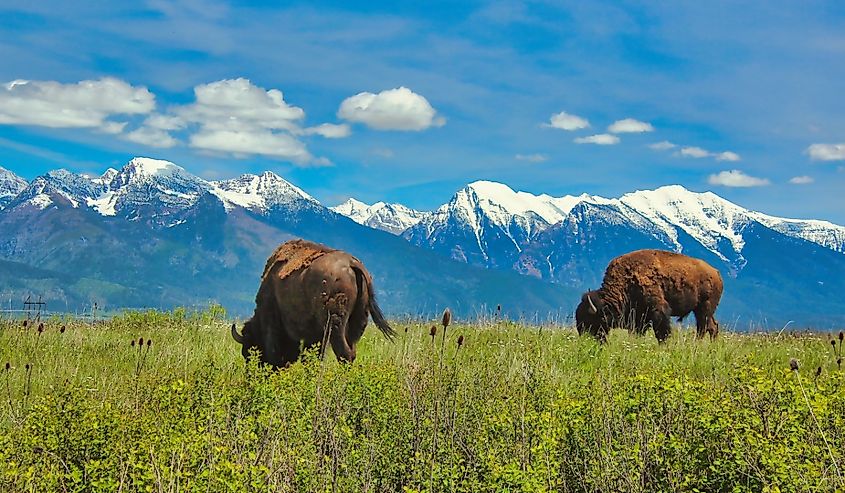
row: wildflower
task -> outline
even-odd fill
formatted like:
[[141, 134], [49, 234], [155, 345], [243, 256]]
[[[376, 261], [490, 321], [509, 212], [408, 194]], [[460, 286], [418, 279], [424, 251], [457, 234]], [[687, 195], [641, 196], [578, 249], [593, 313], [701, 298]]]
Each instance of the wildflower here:
[[799, 367], [799, 364], [797, 359], [793, 358], [791, 358], [789, 362], [790, 368], [793, 371], [798, 371]]

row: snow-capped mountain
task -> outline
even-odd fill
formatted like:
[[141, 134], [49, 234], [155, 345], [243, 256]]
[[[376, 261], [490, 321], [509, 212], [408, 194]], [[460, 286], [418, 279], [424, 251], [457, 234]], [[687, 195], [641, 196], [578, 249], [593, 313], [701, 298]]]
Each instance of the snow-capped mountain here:
[[170, 162], [137, 157], [121, 168], [93, 177], [57, 170], [37, 178], [15, 197], [8, 208], [0, 210], [0, 289], [22, 299], [31, 293], [42, 295], [53, 306], [81, 308], [95, 301], [117, 308], [144, 307], [204, 306], [213, 299], [240, 316], [252, 312], [258, 279], [268, 255], [282, 242], [294, 238], [306, 238], [348, 251], [364, 261], [374, 278], [382, 306], [391, 313], [431, 314], [450, 306], [458, 313], [475, 314], [481, 305], [494, 306], [515, 289], [526, 294], [526, 298], [506, 307], [514, 313], [556, 313], [574, 294], [551, 284], [513, 272], [493, 271], [451, 261], [432, 252], [416, 248], [400, 237], [364, 226], [328, 209], [300, 189], [274, 174], [248, 175], [226, 181], [205, 181]]
[[27, 187], [27, 181], [2, 167], [0, 167], [0, 209], [2, 209]]
[[742, 233], [746, 226], [755, 221], [788, 236], [803, 239], [841, 253], [845, 252], [845, 227], [822, 221], [785, 219], [747, 210], [710, 192], [696, 193], [677, 185], [629, 193], [615, 200], [592, 195], [554, 197], [515, 191], [503, 184], [490, 182], [474, 182], [456, 193], [451, 200], [404, 233], [405, 237], [414, 244], [443, 252], [456, 259], [481, 265], [511, 267], [521, 251], [541, 233], [553, 225], [572, 219], [569, 214], [579, 203], [611, 207], [614, 217], [624, 217], [627, 224], [639, 229], [668, 249], [682, 251], [689, 249], [693, 241], [736, 269], [741, 269], [747, 261], [742, 254], [745, 241]]
[[264, 214], [276, 208], [284, 208], [289, 209], [306, 206], [313, 206], [319, 204], [315, 199], [303, 191], [272, 172], [266, 172], [259, 176], [249, 174], [230, 180], [211, 182], [210, 192], [221, 199], [228, 211], [237, 206], [256, 212]]
[[428, 213], [414, 210], [400, 204], [390, 204], [383, 202], [378, 202], [372, 205], [350, 198], [345, 202], [330, 209], [351, 219], [360, 224], [399, 235], [410, 227], [420, 222]]

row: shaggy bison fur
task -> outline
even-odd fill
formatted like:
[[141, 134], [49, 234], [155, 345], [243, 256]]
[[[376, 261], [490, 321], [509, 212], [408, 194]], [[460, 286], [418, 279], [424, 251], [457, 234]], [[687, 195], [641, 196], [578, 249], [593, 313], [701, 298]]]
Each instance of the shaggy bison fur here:
[[597, 290], [585, 292], [575, 312], [578, 334], [589, 333], [604, 343], [610, 328], [622, 327], [642, 335], [651, 325], [659, 342], [665, 341], [671, 333], [670, 317], [679, 317], [680, 321], [691, 312], [695, 314], [698, 339], [708, 333], [713, 340], [718, 334], [719, 326], [714, 315], [723, 292], [723, 283], [720, 272], [702, 260], [671, 252], [659, 250], [639, 250], [614, 258], [607, 267], [601, 287]]
[[352, 362], [356, 356], [355, 346], [363, 334], [370, 315], [378, 328], [390, 340], [395, 334], [384, 317], [376, 301], [372, 277], [360, 261], [348, 253], [303, 240], [294, 240], [281, 245], [268, 260], [256, 298], [256, 306], [253, 316], [244, 324], [241, 335], [232, 327], [232, 337], [242, 345], [242, 353], [246, 359], [252, 349], [259, 349], [262, 362], [277, 368], [293, 363], [299, 358], [302, 349], [320, 345], [321, 358], [326, 346], [330, 344], [336, 357], [341, 361]]

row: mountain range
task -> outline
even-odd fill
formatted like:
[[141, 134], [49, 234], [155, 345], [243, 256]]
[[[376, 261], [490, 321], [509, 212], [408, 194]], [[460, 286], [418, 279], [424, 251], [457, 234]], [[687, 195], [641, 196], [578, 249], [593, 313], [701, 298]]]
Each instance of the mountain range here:
[[53, 309], [78, 309], [96, 302], [101, 306], [165, 308], [218, 301], [239, 316], [250, 313], [263, 262], [279, 242], [299, 236], [347, 250], [362, 259], [373, 274], [382, 306], [394, 316], [432, 314], [448, 305], [463, 316], [487, 313], [498, 304], [508, 316], [560, 320], [570, 316], [584, 289], [597, 287], [608, 262], [615, 256], [639, 248], [662, 248], [703, 258], [722, 271], [727, 286], [718, 316], [737, 328], [794, 324], [828, 327], [845, 321], [845, 227], [822, 221], [778, 218], [743, 208], [710, 192], [696, 193], [676, 185], [629, 193], [615, 199], [589, 195], [554, 197], [515, 191], [503, 184], [487, 181], [471, 182], [435, 211], [417, 211], [399, 204], [365, 204], [353, 199], [331, 209], [272, 172], [221, 181], [204, 181], [171, 162], [136, 157], [122, 167], [91, 177], [58, 169], [28, 182], [0, 167], [0, 295], [5, 299], [41, 294]]

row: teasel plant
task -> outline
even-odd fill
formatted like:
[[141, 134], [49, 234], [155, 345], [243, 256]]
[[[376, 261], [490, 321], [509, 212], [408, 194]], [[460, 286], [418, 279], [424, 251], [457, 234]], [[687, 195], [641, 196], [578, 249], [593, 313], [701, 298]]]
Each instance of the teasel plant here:
[[[825, 445], [837, 476], [838, 480], [842, 482], [842, 475], [837, 461], [833, 454], [832, 449], [813, 409], [801, 379], [800, 372], [800, 366], [798, 360], [792, 357], [789, 361], [789, 366], [797, 381], [810, 414]], [[821, 366], [815, 371], [816, 379], [821, 373]]]

